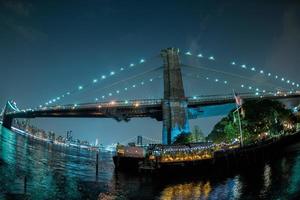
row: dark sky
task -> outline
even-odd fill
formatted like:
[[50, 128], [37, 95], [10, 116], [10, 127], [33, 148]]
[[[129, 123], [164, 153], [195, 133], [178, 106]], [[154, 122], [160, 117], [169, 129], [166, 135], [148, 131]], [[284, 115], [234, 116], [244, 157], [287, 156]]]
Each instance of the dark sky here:
[[[294, 81], [299, 81], [300, 45], [300, 1], [260, 1], [224, 1], [208, 0], [204, 1], [170, 0], [159, 1], [129, 0], [120, 1], [106, 0], [98, 1], [88, 0], [60, 1], [0, 0], [0, 105], [4, 105], [8, 99], [14, 99], [20, 108], [26, 108], [36, 106], [77, 87], [81, 84], [85, 84], [102, 75], [143, 58], [149, 58], [159, 54], [160, 50], [167, 47], [177, 47], [184, 51], [200, 52], [221, 59], [237, 58], [242, 61], [285, 76]], [[109, 119], [40, 119], [31, 121], [48, 130], [53, 130], [65, 135], [66, 130], [71, 129], [76, 137], [93, 141], [98, 137], [101, 142], [106, 144], [127, 139], [137, 135], [145, 135], [159, 140], [161, 136], [161, 123], [151, 119], [135, 119], [128, 123], [119, 123]], [[82, 102], [102, 95], [101, 84], [98, 89], [77, 95], [61, 103]], [[161, 97], [162, 93], [161, 86], [151, 86], [126, 98], [141, 97]], [[193, 124], [198, 124], [207, 133], [218, 118], [213, 117], [194, 121]], [[150, 69], [152, 62], [145, 67]], [[129, 72], [125, 72], [125, 76], [129, 76]], [[189, 88], [195, 87], [190, 83]], [[115, 78], [122, 78], [121, 74]]]

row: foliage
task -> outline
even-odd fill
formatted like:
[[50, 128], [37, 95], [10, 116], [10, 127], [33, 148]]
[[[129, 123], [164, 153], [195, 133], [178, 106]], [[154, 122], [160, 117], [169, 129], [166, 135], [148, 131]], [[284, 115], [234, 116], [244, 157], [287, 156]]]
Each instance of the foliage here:
[[177, 135], [177, 136], [174, 141], [174, 144], [183, 144], [190, 143], [191, 137], [191, 133], [187, 133], [183, 132], [181, 134]]
[[184, 132], [178, 135], [175, 139], [174, 144], [183, 144], [190, 143], [203, 142], [205, 141], [205, 137], [203, 133], [199, 127], [197, 126], [196, 125], [191, 133], [186, 133]]
[[[242, 128], [243, 132], [243, 138], [246, 143], [252, 141], [256, 139], [262, 134], [267, 134], [272, 136], [284, 133], [295, 132], [297, 119], [293, 114], [292, 111], [285, 108], [283, 104], [277, 101], [265, 100], [256, 100], [254, 101], [249, 101], [244, 103], [242, 108], [241, 121]], [[217, 123], [212, 131], [208, 136], [208, 140], [218, 143], [223, 142], [232, 142], [234, 139], [239, 137], [239, 122], [238, 122], [235, 110], [232, 110], [231, 112], [218, 123]]]

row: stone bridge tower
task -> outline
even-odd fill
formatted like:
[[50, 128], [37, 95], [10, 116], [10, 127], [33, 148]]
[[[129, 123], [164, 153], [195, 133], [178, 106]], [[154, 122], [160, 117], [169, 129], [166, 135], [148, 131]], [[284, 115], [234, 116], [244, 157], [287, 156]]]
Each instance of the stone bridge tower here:
[[175, 48], [168, 48], [161, 51], [161, 55], [163, 59], [164, 69], [164, 97], [162, 105], [163, 115], [163, 127], [162, 138], [163, 144], [172, 144], [176, 136], [182, 133], [189, 133], [190, 131], [188, 120], [187, 100], [185, 96], [179, 58], [179, 49]]

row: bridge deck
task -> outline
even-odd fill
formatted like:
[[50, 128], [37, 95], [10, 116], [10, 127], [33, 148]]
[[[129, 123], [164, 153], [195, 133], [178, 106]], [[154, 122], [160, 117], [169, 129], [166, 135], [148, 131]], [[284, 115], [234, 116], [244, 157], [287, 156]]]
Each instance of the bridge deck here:
[[[149, 117], [154, 118], [158, 120], [162, 120], [162, 99], [155, 99], [145, 100], [141, 100], [119, 101], [103, 102], [95, 103], [89, 103], [74, 105], [65, 105], [49, 107], [46, 107], [34, 110], [20, 111], [16, 111], [5, 114], [11, 118], [25, 118], [48, 117], [82, 117], [82, 118], [86, 117], [93, 118], [91, 117], [100, 118], [114, 118], [118, 120], [127, 120], [134, 117]], [[208, 106], [215, 105], [221, 105], [226, 104], [235, 103], [235, 98], [231, 95], [224, 95], [222, 96], [213, 95], [209, 96], [201, 96], [190, 98], [183, 99], [188, 102], [188, 108], [195, 108]], [[245, 94], [240, 95], [242, 99], [246, 101], [250, 100], [261, 99], [269, 99], [273, 100], [288, 99], [293, 99], [300, 100], [300, 94], [296, 93], [291, 94], [277, 95], [267, 95], [261, 96]], [[300, 103], [297, 101], [298, 105]]]

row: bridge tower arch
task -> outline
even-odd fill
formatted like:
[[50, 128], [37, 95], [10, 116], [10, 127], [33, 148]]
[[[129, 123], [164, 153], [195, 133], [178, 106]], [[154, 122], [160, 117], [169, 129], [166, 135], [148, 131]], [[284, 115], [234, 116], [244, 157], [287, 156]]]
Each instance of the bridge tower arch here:
[[161, 57], [163, 58], [164, 72], [163, 74], [164, 78], [164, 98], [162, 102], [163, 127], [162, 136], [162, 140], [163, 144], [172, 144], [177, 135], [184, 133], [189, 133], [190, 129], [188, 119], [187, 99], [185, 96], [179, 58], [179, 49], [175, 48], [168, 48], [161, 51]]

